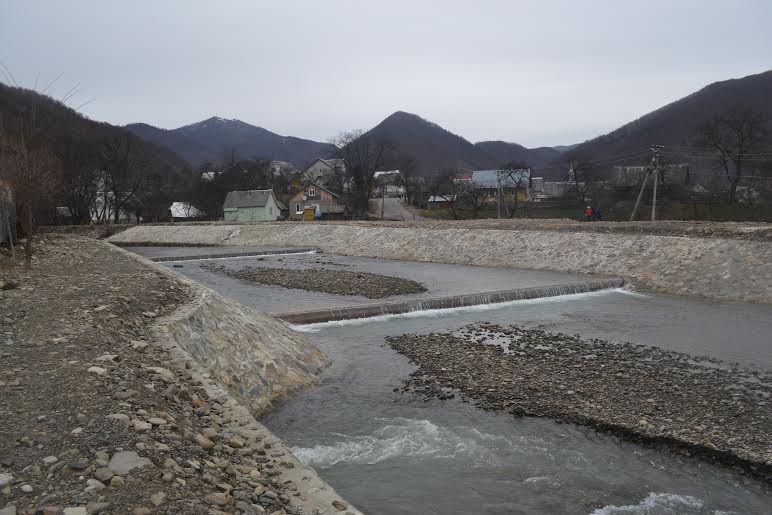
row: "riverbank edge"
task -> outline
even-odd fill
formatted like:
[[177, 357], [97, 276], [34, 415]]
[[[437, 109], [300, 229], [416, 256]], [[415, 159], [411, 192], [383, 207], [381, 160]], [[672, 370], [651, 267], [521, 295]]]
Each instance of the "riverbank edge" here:
[[[284, 482], [291, 481], [301, 490], [305, 500], [298, 497], [292, 497], [293, 504], [304, 513], [343, 513], [355, 515], [362, 513], [344, 499], [311, 468], [302, 464], [282, 440], [268, 430], [245, 405], [240, 402], [225, 386], [212, 379], [210, 375], [201, 364], [186, 351], [180, 347], [172, 336], [170, 327], [190, 317], [193, 313], [197, 312], [206, 300], [219, 294], [204, 286], [143, 257], [108, 243], [103, 243], [113, 250], [190, 287], [194, 294], [193, 300], [179, 307], [170, 315], [156, 321], [153, 329], [156, 337], [153, 343], [168, 352], [171, 357], [169, 365], [179, 372], [189, 373], [191, 378], [190, 382], [203, 388], [209, 398], [216, 399], [224, 408], [223, 418], [231, 420], [241, 427], [255, 426], [260, 429], [250, 436], [263, 438], [267, 435], [276, 442], [273, 449], [283, 451], [282, 461], [273, 464], [282, 471], [277, 478]], [[286, 329], [282, 322], [266, 315], [277, 324]], [[242, 431], [243, 435], [249, 437], [246, 431]]]
[[772, 242], [723, 238], [707, 238], [645, 234], [557, 231], [534, 229], [445, 228], [419, 225], [409, 227], [363, 224], [261, 223], [249, 225], [212, 225], [138, 226], [111, 237], [108, 241], [117, 244], [148, 242], [171, 244], [238, 245], [298, 245], [319, 247], [324, 253], [387, 259], [568, 272], [622, 277], [638, 290], [715, 300], [751, 302], [772, 304]]

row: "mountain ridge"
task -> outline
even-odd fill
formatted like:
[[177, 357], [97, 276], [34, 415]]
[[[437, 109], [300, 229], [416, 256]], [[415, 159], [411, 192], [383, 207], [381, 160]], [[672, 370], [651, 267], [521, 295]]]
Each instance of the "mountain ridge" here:
[[652, 144], [669, 145], [693, 145], [699, 138], [699, 126], [706, 121], [731, 109], [740, 108], [751, 108], [772, 120], [772, 69], [767, 71], [742, 77], [713, 82], [692, 93], [649, 112], [607, 133], [579, 144], [569, 151], [577, 155], [582, 155], [593, 158], [612, 156], [648, 149]]
[[141, 122], [125, 125], [126, 129], [143, 139], [156, 142], [170, 148], [196, 167], [205, 162], [216, 162], [226, 155], [235, 154], [243, 158], [260, 158], [290, 162], [300, 169], [317, 158], [328, 155], [331, 149], [331, 144], [289, 136], [283, 136], [258, 126], [253, 125], [238, 119], [227, 119], [215, 116], [204, 120], [172, 129], [163, 129]]

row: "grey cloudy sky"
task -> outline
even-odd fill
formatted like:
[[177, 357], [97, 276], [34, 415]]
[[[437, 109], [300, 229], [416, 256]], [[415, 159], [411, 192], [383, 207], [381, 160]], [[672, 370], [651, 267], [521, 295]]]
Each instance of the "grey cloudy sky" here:
[[0, 58], [21, 85], [32, 87], [39, 72], [39, 91], [61, 72], [65, 73], [50, 90], [59, 97], [78, 82], [82, 91], [68, 103], [73, 106], [96, 96], [82, 111], [91, 118], [118, 124], [141, 121], [169, 129], [215, 115], [243, 120], [279, 133], [325, 141], [344, 129], [369, 128], [397, 109], [416, 113], [472, 141], [501, 139], [531, 146], [570, 144], [594, 137], [715, 81], [757, 73], [772, 67], [772, 0], [520, 1], [285, 0], [273, 1], [71, 1], [0, 0]]

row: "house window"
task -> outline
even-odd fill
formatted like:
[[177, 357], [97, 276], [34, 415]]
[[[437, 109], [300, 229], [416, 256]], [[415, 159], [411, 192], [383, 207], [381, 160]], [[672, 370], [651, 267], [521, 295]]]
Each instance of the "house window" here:
[[296, 213], [302, 212], [301, 211], [301, 206], [300, 204], [296, 204]]
[[308, 192], [308, 196], [310, 197], [314, 197], [316, 196], [316, 192], [315, 189], [309, 189]]
[[272, 215], [273, 213], [273, 208], [271, 207], [269, 207], [269, 215]]

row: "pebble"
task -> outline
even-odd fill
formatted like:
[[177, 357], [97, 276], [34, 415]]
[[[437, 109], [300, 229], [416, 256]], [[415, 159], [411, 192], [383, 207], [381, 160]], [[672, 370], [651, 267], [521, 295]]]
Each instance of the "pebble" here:
[[111, 478], [110, 482], [110, 486], [114, 488], [120, 488], [124, 486], [125, 484], [125, 480], [121, 477], [116, 475]]
[[140, 432], [144, 432], [149, 430], [152, 429], [152, 424], [138, 419], [136, 419], [132, 421], [133, 428], [137, 431]]
[[46, 457], [42, 460], [44, 464], [49, 465], [50, 465], [57, 462], [58, 460], [59, 459], [55, 456], [51, 455]]
[[115, 414], [111, 414], [106, 417], [107, 418], [119, 423], [129, 424], [130, 422], [130, 417], [124, 414], [117, 413]]
[[97, 469], [94, 473], [94, 477], [99, 480], [103, 482], [109, 481], [115, 474], [111, 469], [106, 467], [102, 467]]
[[237, 435], [232, 437], [229, 441], [229, 445], [234, 448], [242, 448], [244, 447], [246, 443], [244, 439]]
[[196, 444], [205, 449], [210, 449], [215, 446], [214, 442], [208, 438], [200, 434], [198, 434], [194, 437]]
[[64, 508], [63, 514], [66, 515], [88, 515], [88, 512], [86, 507], [79, 506], [77, 507], [70, 507]]
[[153, 505], [157, 507], [158, 507], [165, 503], [167, 496], [164, 492], [159, 491], [151, 495], [150, 500]]
[[153, 425], [158, 426], [164, 425], [168, 422], [162, 418], [154, 417], [149, 419], [148, 418], [148, 422]]
[[206, 496], [206, 500], [210, 503], [219, 506], [224, 506], [228, 504], [228, 499], [226, 495], [222, 493], [216, 493], [214, 494], [210, 494]]
[[109, 502], [92, 502], [88, 503], [86, 507], [87, 513], [92, 515], [97, 514], [105, 510], [109, 507]]
[[20, 488], [22, 492], [26, 493], [30, 493], [33, 491], [33, 487], [32, 486], [28, 484], [25, 484], [20, 487]]
[[9, 484], [14, 480], [14, 476], [8, 473], [0, 473], [0, 489], [8, 484]]
[[150, 460], [139, 456], [135, 451], [122, 451], [114, 454], [110, 460], [108, 466], [112, 472], [118, 475], [125, 475], [135, 469], [139, 469], [151, 464]]
[[103, 376], [107, 374], [107, 370], [104, 368], [99, 367], [95, 366], [90, 366], [87, 371], [90, 373], [94, 373], [98, 376]]

